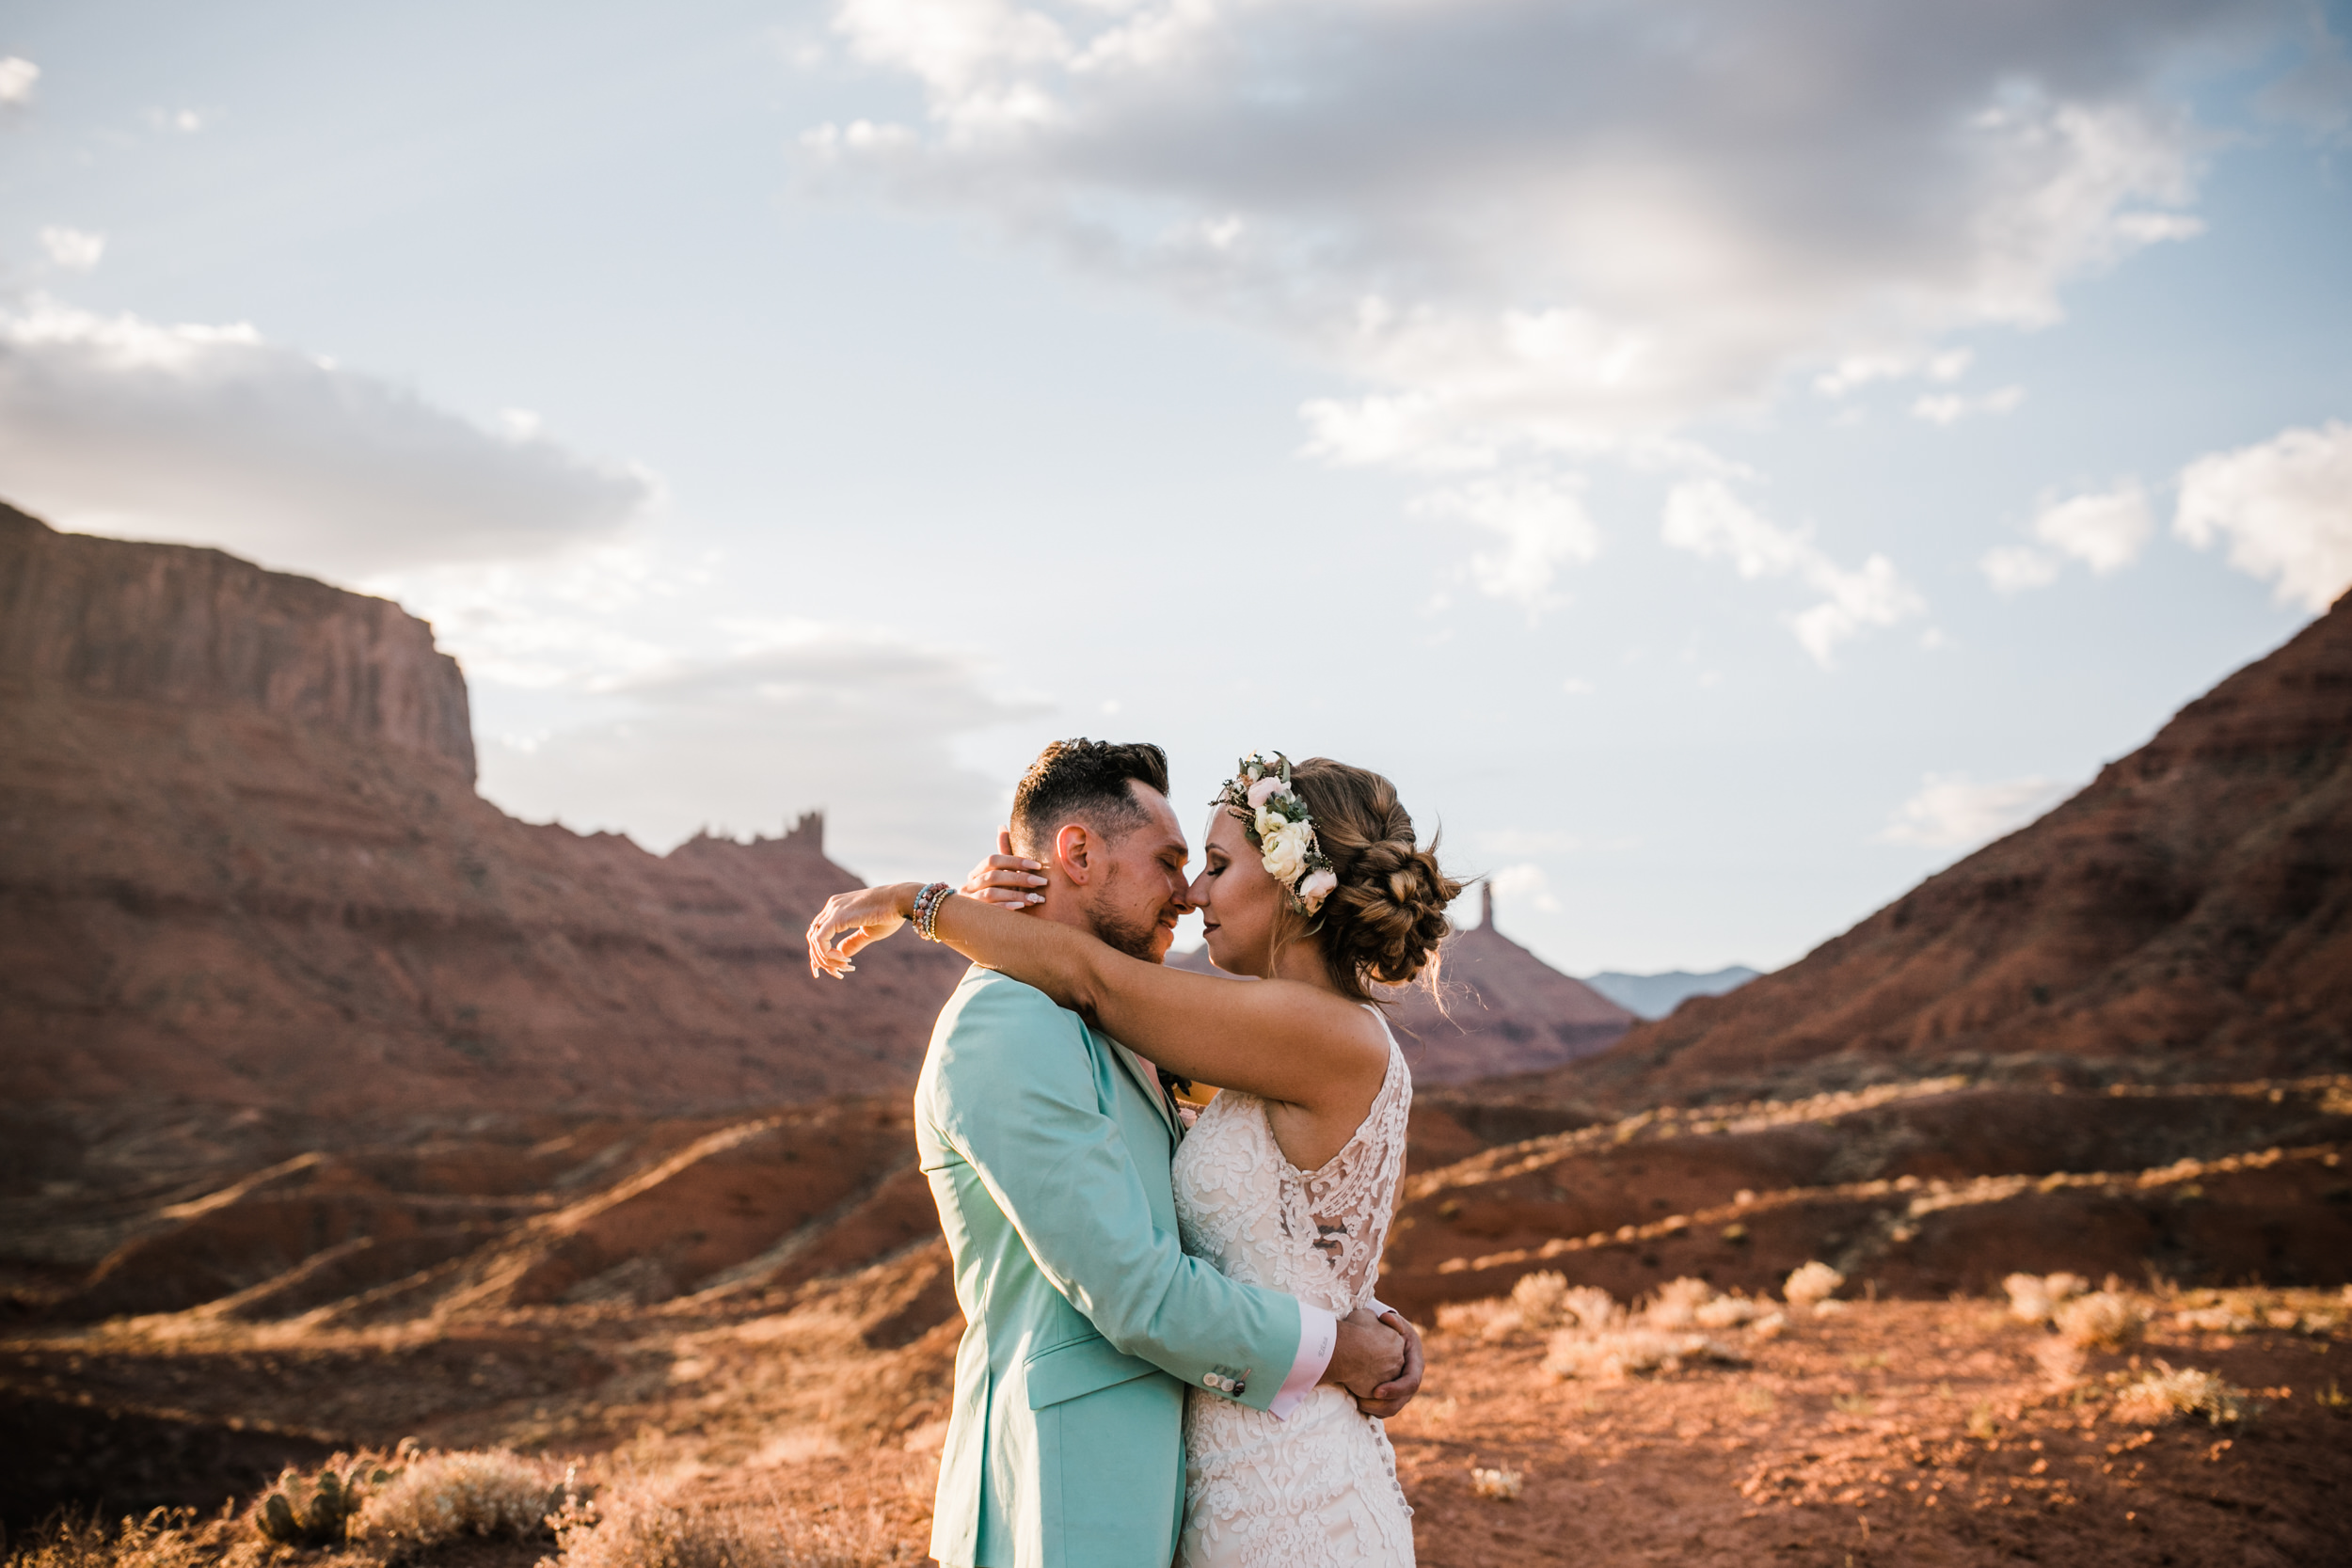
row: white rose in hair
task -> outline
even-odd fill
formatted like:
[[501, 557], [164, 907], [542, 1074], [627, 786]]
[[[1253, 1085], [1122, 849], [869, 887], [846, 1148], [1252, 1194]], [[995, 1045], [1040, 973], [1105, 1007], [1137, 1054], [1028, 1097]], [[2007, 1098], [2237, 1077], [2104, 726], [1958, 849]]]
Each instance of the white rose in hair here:
[[1250, 785], [1248, 791], [1248, 799], [1251, 808], [1263, 808], [1269, 800], [1282, 790], [1282, 782], [1278, 775], [1269, 775], [1258, 780]]
[[1295, 826], [1285, 825], [1263, 836], [1261, 847], [1264, 869], [1275, 879], [1287, 884], [1293, 882], [1306, 867], [1307, 840], [1304, 832]]
[[1297, 893], [1311, 913], [1318, 910], [1321, 903], [1338, 885], [1336, 875], [1327, 868], [1312, 872], [1299, 886]]
[[1288, 819], [1279, 812], [1271, 810], [1262, 804], [1256, 807], [1255, 830], [1263, 844], [1269, 836], [1288, 825]]

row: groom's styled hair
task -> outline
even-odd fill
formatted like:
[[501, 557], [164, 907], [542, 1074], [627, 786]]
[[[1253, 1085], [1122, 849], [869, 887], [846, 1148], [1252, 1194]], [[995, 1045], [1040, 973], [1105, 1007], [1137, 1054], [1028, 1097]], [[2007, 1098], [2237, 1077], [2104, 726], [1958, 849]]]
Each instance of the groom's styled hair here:
[[1050, 848], [1051, 838], [1063, 823], [1077, 818], [1112, 842], [1150, 820], [1130, 791], [1130, 782], [1139, 782], [1165, 797], [1168, 788], [1167, 758], [1161, 747], [1148, 743], [1108, 743], [1079, 737], [1048, 744], [1023, 776], [1015, 789], [1009, 825], [1017, 849], [1037, 858]]

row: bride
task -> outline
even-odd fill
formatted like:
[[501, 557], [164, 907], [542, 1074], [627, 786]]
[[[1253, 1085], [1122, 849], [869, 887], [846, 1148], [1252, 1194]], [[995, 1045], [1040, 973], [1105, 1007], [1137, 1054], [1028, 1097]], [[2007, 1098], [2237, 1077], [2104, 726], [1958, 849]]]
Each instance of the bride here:
[[[1411, 1076], [1370, 988], [1409, 982], [1431, 968], [1459, 884], [1445, 875], [1385, 777], [1343, 763], [1262, 753], [1246, 758], [1216, 797], [1202, 867], [1186, 896], [1203, 915], [1209, 953], [1219, 969], [1267, 982], [1248, 986], [1133, 958], [1074, 927], [1028, 919], [977, 897], [932, 898], [922, 911], [931, 935], [979, 964], [1041, 990], [1180, 1080], [1222, 1086], [1176, 1151], [1171, 1177], [1184, 1247], [1231, 1276], [1346, 1314], [1370, 1305], [1403, 1169]], [[1343, 1389], [1323, 1386], [1283, 1418], [1193, 1390], [1184, 1406], [1186, 1491], [1179, 1565], [1409, 1564], [1414, 1557], [1409, 1514], [1384, 1431]], [[811, 929], [811, 955], [827, 973], [845, 974], [855, 952], [911, 917], [917, 883], [841, 895]], [[1001, 856], [975, 883], [1036, 882]]]

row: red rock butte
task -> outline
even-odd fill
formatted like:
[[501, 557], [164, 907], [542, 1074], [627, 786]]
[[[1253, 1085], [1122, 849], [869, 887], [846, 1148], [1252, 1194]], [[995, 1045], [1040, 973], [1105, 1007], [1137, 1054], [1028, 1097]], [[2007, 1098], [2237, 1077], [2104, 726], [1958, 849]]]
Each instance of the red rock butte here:
[[349, 1116], [503, 1106], [662, 1112], [735, 1107], [893, 1088], [910, 1082], [935, 1011], [962, 967], [949, 953], [912, 942], [878, 949], [853, 988], [810, 978], [800, 934], [816, 907], [859, 879], [823, 857], [820, 817], [750, 845], [702, 837], [658, 857], [620, 836], [521, 823], [478, 797], [464, 679], [424, 624], [393, 605], [203, 549], [71, 536], [0, 506], [0, 1094], [16, 1102], [193, 1099]]

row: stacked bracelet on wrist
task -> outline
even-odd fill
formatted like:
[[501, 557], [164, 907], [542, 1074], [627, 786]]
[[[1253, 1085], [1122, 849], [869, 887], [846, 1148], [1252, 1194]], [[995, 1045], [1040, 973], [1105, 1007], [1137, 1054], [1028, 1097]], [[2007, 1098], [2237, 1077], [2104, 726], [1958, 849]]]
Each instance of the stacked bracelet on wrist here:
[[926, 941], [936, 942], [940, 939], [935, 934], [936, 918], [940, 907], [952, 893], [950, 886], [944, 882], [932, 882], [922, 886], [915, 898], [911, 920], [918, 936]]

